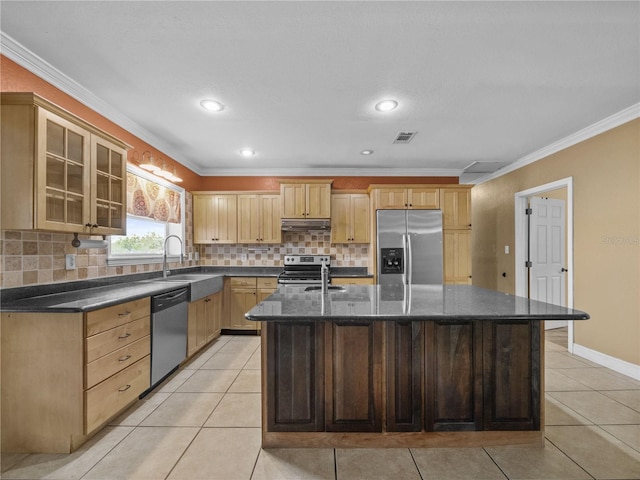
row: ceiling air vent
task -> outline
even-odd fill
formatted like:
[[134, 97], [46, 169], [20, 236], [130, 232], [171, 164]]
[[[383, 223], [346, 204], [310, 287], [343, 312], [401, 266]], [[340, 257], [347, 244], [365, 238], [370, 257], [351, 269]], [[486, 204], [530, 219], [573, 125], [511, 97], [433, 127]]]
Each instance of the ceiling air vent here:
[[406, 144], [410, 142], [413, 138], [417, 132], [399, 132], [393, 142], [395, 144]]

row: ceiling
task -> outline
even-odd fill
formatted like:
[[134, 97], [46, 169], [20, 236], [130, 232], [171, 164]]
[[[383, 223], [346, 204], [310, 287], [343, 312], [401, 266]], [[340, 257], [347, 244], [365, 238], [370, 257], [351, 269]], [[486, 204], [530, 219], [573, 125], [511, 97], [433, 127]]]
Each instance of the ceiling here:
[[[460, 175], [472, 162], [487, 162], [488, 171], [518, 160], [640, 102], [640, 2], [456, 2], [396, 1], [344, 2], [92, 1], [2, 1], [0, 5], [3, 53], [29, 69], [47, 72], [58, 86], [200, 175]], [[376, 112], [374, 104], [385, 97], [397, 99], [399, 107], [388, 113]], [[226, 108], [218, 113], [205, 112], [198, 103], [205, 98], [220, 100]], [[393, 144], [396, 134], [407, 131], [418, 132], [409, 144]], [[248, 146], [257, 152], [252, 158], [243, 158], [238, 151]], [[364, 149], [375, 150], [371, 156], [359, 154]]]

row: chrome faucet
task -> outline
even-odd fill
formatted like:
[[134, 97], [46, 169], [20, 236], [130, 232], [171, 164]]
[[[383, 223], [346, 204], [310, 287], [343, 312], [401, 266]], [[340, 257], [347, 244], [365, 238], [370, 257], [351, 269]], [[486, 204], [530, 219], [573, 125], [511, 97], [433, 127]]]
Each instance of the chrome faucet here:
[[170, 235], [165, 238], [163, 246], [163, 278], [167, 278], [169, 271], [167, 267], [167, 241], [173, 237], [177, 239], [180, 243], [181, 252], [180, 253], [180, 263], [183, 263], [183, 244], [182, 240], [179, 236], [175, 235]]

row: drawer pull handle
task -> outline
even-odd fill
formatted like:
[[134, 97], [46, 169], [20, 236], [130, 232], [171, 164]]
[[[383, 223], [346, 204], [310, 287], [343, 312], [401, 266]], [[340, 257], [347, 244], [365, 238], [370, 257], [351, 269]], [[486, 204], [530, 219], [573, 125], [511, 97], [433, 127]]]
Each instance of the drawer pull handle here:
[[117, 315], [120, 317], [127, 316], [131, 314], [131, 312], [127, 311], [126, 312], [120, 313]]
[[118, 359], [119, 362], [123, 362], [126, 361], [131, 358], [131, 355], [127, 355]]
[[120, 339], [125, 339], [131, 336], [131, 333], [128, 332], [126, 333], [125, 334], [118, 337]]
[[128, 384], [123, 387], [121, 387], [118, 391], [120, 392], [124, 392], [128, 390], [128, 389], [132, 387], [130, 386], [132, 385]]

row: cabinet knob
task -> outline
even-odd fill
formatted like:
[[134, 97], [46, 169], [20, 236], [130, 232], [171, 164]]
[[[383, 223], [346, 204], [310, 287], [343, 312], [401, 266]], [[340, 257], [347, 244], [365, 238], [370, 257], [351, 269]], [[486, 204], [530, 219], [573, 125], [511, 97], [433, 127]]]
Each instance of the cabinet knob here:
[[412, 204], [410, 202], [409, 207], [412, 207]]

